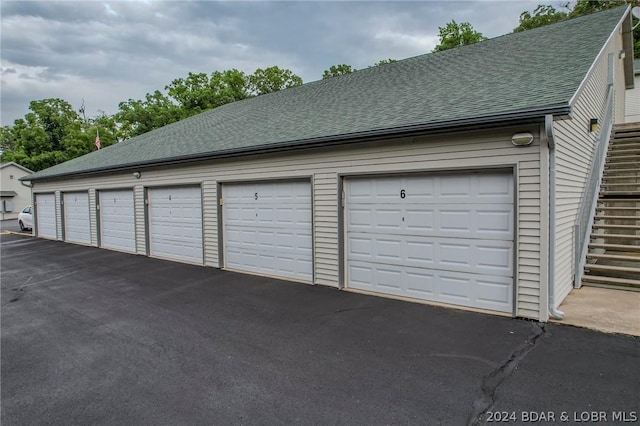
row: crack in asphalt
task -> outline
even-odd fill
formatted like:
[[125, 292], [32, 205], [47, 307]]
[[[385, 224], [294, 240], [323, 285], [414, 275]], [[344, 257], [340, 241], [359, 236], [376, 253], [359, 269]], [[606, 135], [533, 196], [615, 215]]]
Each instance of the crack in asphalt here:
[[24, 296], [25, 292], [26, 291], [22, 288], [16, 288], [12, 290], [14, 293], [14, 298], [12, 298], [9, 302], [9, 303], [13, 303], [18, 301]]
[[520, 363], [531, 351], [535, 346], [540, 337], [545, 334], [545, 325], [540, 323], [535, 323], [532, 328], [532, 333], [524, 343], [515, 348], [507, 360], [483, 378], [481, 388], [481, 394], [473, 403], [473, 411], [467, 426], [473, 426], [485, 424], [483, 417], [494, 405], [496, 401], [496, 394], [497, 390], [501, 385], [514, 371]]

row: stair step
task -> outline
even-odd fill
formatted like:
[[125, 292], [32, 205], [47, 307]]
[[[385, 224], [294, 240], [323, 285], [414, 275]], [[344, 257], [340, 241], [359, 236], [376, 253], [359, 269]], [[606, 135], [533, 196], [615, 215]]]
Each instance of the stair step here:
[[625, 207], [605, 206], [599, 206], [595, 209], [597, 210], [604, 211], [608, 211], [615, 210], [632, 212], [635, 211], [640, 211], [640, 207]]
[[624, 136], [631, 138], [640, 138], [640, 129], [629, 127], [630, 128], [622, 129], [615, 129], [610, 133], [615, 137], [626, 137]]
[[636, 139], [636, 138], [640, 139], [640, 131], [639, 131], [635, 129], [634, 130], [626, 131], [617, 131], [619, 130], [614, 131], [612, 135], [612, 139]]
[[613, 251], [618, 252], [635, 252], [640, 253], [640, 246], [617, 244], [590, 243], [588, 248], [597, 249], [601, 249]]
[[640, 241], [640, 235], [618, 234], [610, 234], [592, 233], [591, 236], [592, 239], [602, 239], [609, 240], [613, 239], [624, 240], [636, 240]]
[[618, 146], [633, 145], [639, 143], [640, 143], [640, 138], [638, 137], [625, 137], [621, 135], [616, 138], [615, 136], [614, 136], [609, 143], [609, 146]]
[[625, 216], [605, 215], [596, 215], [595, 218], [597, 220], [633, 220], [637, 221], [640, 220], [640, 215], [636, 216]]
[[627, 200], [633, 200], [637, 199], [634, 197], [640, 196], [640, 192], [636, 190], [634, 191], [626, 191], [622, 190], [614, 191], [606, 190], [600, 192], [600, 197], [615, 196], [630, 196]]
[[[611, 187], [630, 186], [640, 186], [640, 182], [625, 182], [607, 183], [603, 182], [603, 186]], [[638, 191], [639, 193], [640, 191], [640, 190]]]
[[[605, 174], [604, 179], [605, 180], [614, 180], [631, 179], [629, 180], [636, 179], [640, 179], [640, 170], [637, 170], [637, 174], [623, 174], [617, 171], [614, 173], [609, 175]], [[630, 173], [630, 171], [628, 171], [624, 173]]]
[[610, 229], [631, 230], [640, 230], [640, 225], [625, 225], [603, 224], [597, 224], [597, 223], [593, 225], [594, 230], [595, 229]]
[[632, 267], [612, 266], [608, 265], [592, 264], [587, 263], [585, 266], [585, 270], [594, 271], [610, 272], [623, 273], [637, 273], [640, 277], [640, 268]]
[[640, 147], [640, 138], [637, 139], [639, 140], [628, 139], [624, 139], [618, 140], [612, 139], [609, 145], [609, 149], [626, 148], [636, 146]]
[[640, 131], [640, 121], [634, 121], [636, 122], [616, 123], [613, 127], [614, 131]]
[[628, 287], [629, 290], [640, 290], [640, 280], [602, 276], [596, 275], [583, 275], [583, 285], [585, 282], [603, 284], [610, 286], [614, 286], [622, 288]]
[[637, 170], [638, 162], [638, 161], [628, 161], [609, 162], [607, 158], [607, 160], [604, 167], [606, 171], [618, 171], [622, 168], [626, 168], [628, 165], [631, 170]]
[[625, 261], [634, 262], [638, 262], [638, 266], [635, 268], [640, 268], [640, 261], [640, 256], [628, 255], [618, 255], [606, 254], [592, 253], [588, 253], [586, 258], [599, 259], [608, 260]]
[[628, 147], [626, 146], [618, 146], [610, 148], [608, 154], [611, 156], [636, 156], [640, 153], [640, 149]]
[[630, 155], [625, 154], [623, 155], [619, 155], [609, 154], [606, 159], [606, 163], [607, 165], [616, 164], [620, 164], [623, 162], [635, 163], [637, 164], [640, 159], [640, 154]]

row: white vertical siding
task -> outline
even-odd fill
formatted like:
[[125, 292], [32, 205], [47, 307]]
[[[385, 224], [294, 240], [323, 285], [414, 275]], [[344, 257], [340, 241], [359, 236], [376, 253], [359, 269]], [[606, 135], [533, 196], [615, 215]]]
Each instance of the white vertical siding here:
[[213, 180], [204, 181], [202, 186], [203, 202], [203, 216], [204, 260], [204, 266], [219, 267], [218, 232], [218, 204], [217, 183]]
[[62, 194], [60, 190], [55, 190], [55, 199], [56, 207], [55, 205], [56, 219], [56, 229], [57, 239], [61, 241], [63, 240], [63, 236], [62, 225], [63, 221], [62, 214]]
[[97, 213], [96, 190], [92, 188], [88, 191], [89, 207], [90, 233], [91, 245], [97, 248], [98, 244]]
[[339, 286], [338, 253], [338, 205], [340, 194], [338, 194], [338, 177], [336, 172], [331, 173], [315, 173], [313, 177], [313, 205], [314, 209], [313, 222], [314, 255], [315, 259], [314, 270], [315, 283], [323, 285]]
[[145, 212], [146, 208], [144, 194], [144, 185], [134, 185], [134, 209], [135, 215], [136, 237], [136, 253], [143, 255], [146, 255], [146, 235]]
[[612, 38], [598, 59], [583, 87], [572, 106], [571, 117], [554, 123], [556, 143], [556, 210], [555, 245], [555, 299], [558, 304], [567, 296], [573, 287], [575, 247], [573, 231], [591, 164], [599, 132], [589, 132], [589, 120], [596, 117], [602, 123], [606, 106], [608, 71], [608, 53], [615, 53], [615, 79], [614, 90], [618, 93], [614, 98], [615, 102], [614, 109], [617, 113], [616, 121], [621, 121], [622, 101], [624, 96], [619, 94], [624, 87], [623, 65], [617, 54], [622, 48], [622, 39], [618, 36]]
[[[191, 184], [203, 184], [203, 207], [205, 246], [205, 265], [220, 266], [217, 194], [217, 184], [221, 182], [291, 178], [311, 178], [313, 183], [314, 278], [316, 284], [339, 286], [339, 246], [341, 239], [339, 232], [339, 176], [345, 175], [413, 172], [417, 171], [466, 170], [488, 167], [516, 169], [518, 186], [516, 193], [517, 225], [517, 276], [516, 315], [536, 319], [547, 319], [541, 317], [540, 260], [541, 243], [540, 218], [541, 205], [539, 128], [536, 124], [502, 129], [452, 135], [428, 136], [313, 150], [212, 161], [189, 165], [143, 170], [141, 178], [135, 179], [127, 172], [112, 173], [83, 179], [63, 180], [36, 183], [37, 191], [44, 191], [62, 187], [66, 190], [80, 190], [135, 186], [137, 252], [145, 255], [144, 186]], [[512, 134], [528, 130], [536, 136], [533, 145], [526, 147], [514, 147], [511, 142]]]
[[632, 89], [626, 90], [625, 97], [625, 122], [629, 123], [632, 122], [640, 122], [640, 74], [636, 74], [634, 81], [634, 88]]

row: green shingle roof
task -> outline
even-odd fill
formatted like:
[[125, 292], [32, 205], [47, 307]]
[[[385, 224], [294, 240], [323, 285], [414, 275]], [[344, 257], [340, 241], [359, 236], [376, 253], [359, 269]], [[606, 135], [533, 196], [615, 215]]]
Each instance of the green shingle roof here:
[[431, 53], [368, 69], [225, 105], [30, 175], [25, 179], [34, 180], [188, 159], [203, 158], [303, 144], [321, 144], [333, 139], [349, 140], [353, 136], [385, 134], [413, 128], [444, 128], [460, 122], [487, 121], [502, 116], [519, 116], [565, 111], [600, 50], [625, 13], [625, 6], [527, 31], [503, 36], [471, 45], [436, 53]]

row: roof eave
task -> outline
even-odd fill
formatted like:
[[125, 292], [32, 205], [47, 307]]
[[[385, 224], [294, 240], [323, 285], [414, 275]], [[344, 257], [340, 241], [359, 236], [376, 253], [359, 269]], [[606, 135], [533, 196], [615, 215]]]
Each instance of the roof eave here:
[[252, 147], [203, 153], [150, 161], [126, 164], [116, 167], [101, 167], [78, 172], [71, 172], [39, 177], [25, 176], [19, 180], [33, 181], [54, 180], [67, 177], [80, 177], [111, 172], [128, 171], [147, 167], [172, 165], [249, 155], [262, 154], [295, 150], [332, 146], [355, 143], [376, 141], [382, 139], [444, 133], [452, 131], [464, 131], [484, 129], [493, 127], [538, 122], [544, 120], [544, 116], [550, 114], [556, 117], [564, 117], [569, 116], [570, 112], [569, 104], [561, 104], [506, 113], [422, 124], [331, 136], [303, 139]]

